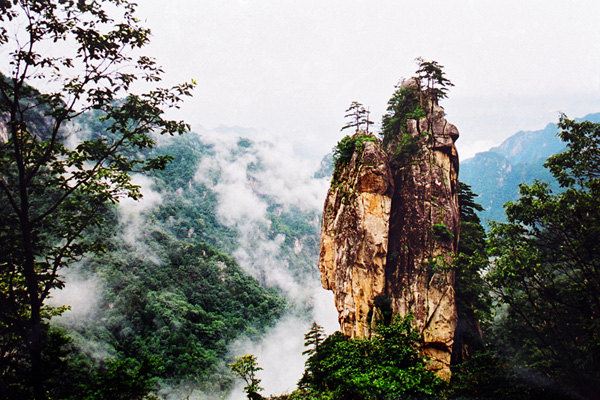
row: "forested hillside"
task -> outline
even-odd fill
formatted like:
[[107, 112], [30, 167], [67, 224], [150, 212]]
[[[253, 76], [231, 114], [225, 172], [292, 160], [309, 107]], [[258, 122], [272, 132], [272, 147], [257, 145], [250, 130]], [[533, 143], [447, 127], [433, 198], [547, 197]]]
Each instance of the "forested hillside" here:
[[[77, 275], [95, 280], [100, 288], [98, 303], [86, 323], [76, 322], [66, 313], [62, 319], [84, 349], [139, 360], [152, 359], [157, 376], [163, 384], [215, 391], [226, 390], [232, 378], [224, 363], [228, 356], [228, 345], [241, 336], [259, 338], [284, 312], [291, 298], [286, 291], [292, 285], [314, 280], [315, 272], [313, 267], [318, 241], [316, 234], [318, 223], [313, 212], [287, 207], [267, 192], [257, 193], [267, 204], [264, 226], [247, 224], [242, 228], [254, 231], [240, 233], [238, 221], [225, 225], [219, 216], [219, 196], [209, 185], [223, 183], [226, 173], [216, 161], [224, 151], [204, 142], [198, 134], [191, 134], [170, 139], [156, 150], [157, 154], [171, 155], [173, 159], [165, 169], [154, 173], [142, 180], [145, 196], [140, 203], [126, 202], [110, 210], [112, 222], [96, 233], [107, 238], [107, 251], [78, 263]], [[260, 191], [260, 173], [266, 168], [256, 156], [257, 145], [247, 139], [231, 139], [234, 144], [229, 150], [235, 159], [253, 158], [246, 172], [255, 185], [250, 191]], [[270, 241], [277, 244], [266, 249], [275, 254], [251, 253], [249, 246], [260, 246]], [[268, 261], [260, 257], [278, 257], [281, 267], [270, 270]], [[242, 243], [251, 239], [243, 234], [265, 241], [261, 243]], [[245, 272], [238, 264], [235, 257], [247, 261]], [[82, 129], [93, 131], [93, 126], [82, 125]]]
[[[280, 187], [274, 178], [272, 161], [267, 157], [272, 148], [270, 143], [256, 143], [233, 134], [206, 133], [207, 140], [194, 132], [179, 136], [157, 139], [160, 145], [141, 154], [146, 159], [170, 159], [164, 168], [132, 176], [132, 182], [140, 187], [140, 200], [126, 199], [117, 204], [104, 204], [94, 211], [103, 224], [95, 224], [85, 229], [82, 242], [93, 244], [95, 252], [88, 252], [59, 275], [60, 284], [50, 292], [48, 302], [56, 312], [50, 323], [44, 357], [52, 367], [45, 376], [52, 398], [134, 398], [152, 392], [171, 398], [178, 398], [200, 392], [225, 394], [232, 388], [233, 376], [226, 364], [232, 356], [230, 347], [236, 339], [244, 338], [258, 341], [284, 313], [294, 310], [309, 322], [312, 307], [310, 291], [300, 295], [307, 283], [317, 280], [314, 265], [318, 242], [318, 218], [314, 204], [320, 189], [319, 181], [308, 177], [303, 187], [289, 181]], [[66, 145], [117, 137], [99, 112], [86, 112], [59, 139]], [[27, 361], [11, 360], [10, 353], [3, 353], [2, 394], [11, 398], [27, 397]], [[45, 120], [34, 113], [29, 122], [34, 130], [44, 133]], [[3, 329], [8, 334], [13, 329], [4, 322]], [[2, 341], [6, 349], [13, 345], [10, 341]], [[228, 181], [227, 174], [234, 172], [235, 179]], [[240, 196], [246, 196], [247, 204], [240, 202]], [[3, 235], [12, 234], [4, 228]], [[295, 187], [296, 193], [286, 190]]]

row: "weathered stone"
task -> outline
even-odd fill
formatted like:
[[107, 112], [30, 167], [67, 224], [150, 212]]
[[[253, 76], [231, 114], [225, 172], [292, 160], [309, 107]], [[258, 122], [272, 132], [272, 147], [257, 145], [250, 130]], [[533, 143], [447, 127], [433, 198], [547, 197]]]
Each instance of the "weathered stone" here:
[[456, 310], [454, 288], [454, 273], [451, 266], [457, 247], [459, 232], [459, 213], [457, 192], [458, 176], [458, 156], [454, 143], [459, 134], [457, 128], [446, 121], [444, 111], [436, 102], [430, 101], [426, 103], [426, 117], [419, 120], [408, 120], [405, 132], [413, 137], [419, 150], [407, 158], [395, 159], [393, 151], [400, 141], [392, 141], [385, 152], [379, 142], [366, 142], [362, 152], [356, 151], [349, 163], [339, 170], [327, 196], [323, 218], [319, 267], [321, 271], [323, 287], [333, 290], [342, 333], [352, 337], [369, 337], [373, 328], [374, 320], [381, 317], [381, 311], [374, 306], [376, 297], [385, 296], [391, 303], [392, 314], [413, 315], [415, 327], [421, 332], [423, 340], [422, 352], [430, 359], [429, 367], [445, 380], [450, 378], [450, 362], [456, 322]]
[[444, 378], [449, 379], [451, 354], [456, 322], [456, 310], [454, 294], [454, 272], [450, 267], [456, 252], [459, 233], [459, 213], [457, 192], [458, 172], [458, 158], [454, 142], [458, 136], [458, 129], [445, 121], [443, 109], [434, 104], [427, 116], [419, 121], [408, 121], [408, 134], [419, 138], [419, 152], [410, 158], [410, 162], [393, 167], [394, 183], [398, 189], [394, 194], [390, 222], [390, 238], [387, 265], [386, 293], [392, 301], [392, 312], [404, 315], [411, 312], [415, 318], [415, 325], [423, 335], [423, 351], [430, 359], [430, 368]]
[[391, 205], [392, 181], [386, 155], [378, 142], [365, 142], [362, 152], [355, 152], [351, 160], [329, 190], [324, 211], [319, 265], [321, 273], [323, 287], [334, 292], [342, 333], [352, 337], [363, 337], [370, 335], [370, 323], [369, 319], [375, 297], [384, 293], [385, 287], [385, 268], [388, 240], [388, 223]]

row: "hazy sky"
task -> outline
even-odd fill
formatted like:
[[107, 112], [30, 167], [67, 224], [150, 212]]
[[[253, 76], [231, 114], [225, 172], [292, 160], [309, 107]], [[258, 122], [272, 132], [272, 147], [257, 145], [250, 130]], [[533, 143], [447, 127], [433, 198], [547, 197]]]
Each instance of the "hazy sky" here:
[[194, 99], [187, 103], [183, 111], [191, 123], [209, 128], [221, 125], [235, 125], [254, 128], [272, 135], [289, 137], [321, 157], [341, 136], [344, 110], [353, 99], [369, 105], [376, 121], [380, 121], [386, 103], [400, 78], [410, 76], [415, 69], [414, 59], [419, 56], [437, 60], [446, 67], [447, 75], [455, 84], [444, 104], [450, 121], [462, 132], [458, 144], [463, 159], [498, 142], [517, 131], [542, 128], [548, 121], [556, 121], [560, 111], [575, 117], [600, 110], [600, 1], [485, 1], [316, 1], [280, 0], [264, 1], [140, 0], [140, 14], [153, 30], [154, 38], [149, 50], [164, 65], [170, 82], [195, 78], [199, 83]]

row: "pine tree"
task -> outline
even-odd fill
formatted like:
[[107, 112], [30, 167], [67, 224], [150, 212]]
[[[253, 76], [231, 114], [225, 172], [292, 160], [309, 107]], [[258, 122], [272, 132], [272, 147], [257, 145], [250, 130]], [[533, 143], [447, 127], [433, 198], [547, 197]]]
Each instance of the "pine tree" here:
[[363, 122], [366, 126], [366, 130], [365, 128], [367, 135], [369, 132], [369, 127], [371, 124], [372, 126], [374, 122], [370, 120], [370, 110], [368, 109], [367, 108]]
[[477, 195], [473, 193], [469, 185], [459, 182], [458, 187], [458, 193], [460, 209], [460, 239], [458, 247], [458, 254], [455, 262], [456, 268], [455, 286], [458, 320], [452, 356], [453, 364], [457, 364], [466, 360], [477, 351], [482, 349], [483, 345], [482, 333], [480, 323], [485, 323], [490, 319], [491, 299], [488, 288], [483, 278], [483, 272], [488, 269], [489, 265], [486, 249], [486, 236], [477, 212], [483, 210], [482, 206], [476, 202]]
[[367, 124], [367, 132], [368, 130], [368, 126], [374, 122], [368, 120], [368, 112], [362, 104], [354, 100], [346, 111], [345, 117], [350, 119], [348, 123], [340, 129], [343, 130], [350, 128], [355, 128], [355, 132], [359, 131], [363, 125]]
[[421, 90], [423, 91], [436, 103], [441, 99], [447, 97], [448, 86], [455, 86], [450, 80], [445, 77], [444, 67], [436, 61], [428, 61], [418, 57], [416, 60], [418, 64], [418, 69], [416, 73], [421, 86]]
[[313, 322], [309, 331], [304, 336], [305, 341], [304, 346], [308, 348], [301, 354], [311, 356], [317, 352], [319, 347], [326, 338], [323, 328], [315, 322]]

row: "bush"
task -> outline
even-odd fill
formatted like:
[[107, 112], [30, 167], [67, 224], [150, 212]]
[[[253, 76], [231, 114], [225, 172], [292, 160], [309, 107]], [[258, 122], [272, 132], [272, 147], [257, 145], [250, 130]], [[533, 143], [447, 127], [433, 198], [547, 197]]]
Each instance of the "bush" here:
[[420, 334], [411, 328], [411, 318], [400, 318], [396, 317], [391, 324], [378, 326], [375, 335], [368, 339], [351, 339], [338, 332], [328, 337], [308, 360], [305, 373], [299, 384], [300, 389], [294, 393], [294, 398], [303, 399], [374, 399], [378, 400], [406, 398], [415, 399], [436, 398], [444, 383], [426, 368], [426, 362], [419, 353]]
[[334, 182], [336, 181], [342, 167], [348, 164], [355, 152], [362, 152], [366, 142], [376, 142], [377, 138], [368, 134], [358, 134], [351, 136], [346, 136], [340, 140], [333, 150], [334, 171], [333, 178]]
[[426, 115], [419, 101], [419, 90], [415, 88], [400, 86], [397, 89], [389, 100], [386, 114], [382, 117], [382, 130], [383, 144], [387, 146], [395, 138], [406, 132], [406, 124], [409, 119], [420, 119]]
[[454, 237], [454, 235], [445, 224], [441, 223], [437, 223], [432, 226], [432, 230], [434, 238], [439, 241], [446, 242], [451, 241]]
[[336, 167], [343, 165], [348, 164], [351, 158], [355, 151], [361, 152], [364, 148], [364, 143], [369, 142], [376, 142], [377, 140], [374, 136], [366, 134], [358, 135], [346, 136], [340, 140], [336, 146], [333, 151], [333, 155], [334, 161]]
[[401, 161], [406, 161], [412, 156], [418, 152], [420, 148], [419, 143], [420, 136], [413, 136], [408, 133], [402, 133], [399, 137], [398, 142], [394, 151], [394, 159]]

